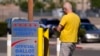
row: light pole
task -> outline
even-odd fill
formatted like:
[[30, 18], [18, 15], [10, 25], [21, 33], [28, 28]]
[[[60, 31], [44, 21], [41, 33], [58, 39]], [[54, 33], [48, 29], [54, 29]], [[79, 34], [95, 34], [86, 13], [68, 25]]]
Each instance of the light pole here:
[[33, 0], [28, 0], [28, 19], [30, 22], [33, 21]]

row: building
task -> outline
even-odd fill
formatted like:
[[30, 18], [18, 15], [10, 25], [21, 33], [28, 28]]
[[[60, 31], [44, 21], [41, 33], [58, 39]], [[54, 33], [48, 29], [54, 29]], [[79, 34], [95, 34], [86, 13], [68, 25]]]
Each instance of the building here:
[[77, 0], [76, 3], [77, 4], [76, 9], [79, 10], [83, 10], [84, 11], [91, 8], [91, 5], [90, 0]]

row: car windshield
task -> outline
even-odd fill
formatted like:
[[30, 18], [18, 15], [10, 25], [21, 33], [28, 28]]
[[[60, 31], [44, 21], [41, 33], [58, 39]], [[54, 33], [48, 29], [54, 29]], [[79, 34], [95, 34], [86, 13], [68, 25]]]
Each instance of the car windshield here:
[[90, 21], [88, 19], [84, 18], [83, 19], [82, 17], [81, 22], [86, 23], [90, 23]]
[[97, 29], [94, 25], [90, 24], [82, 24], [81, 27], [82, 28], [86, 30], [86, 31], [97, 30]]

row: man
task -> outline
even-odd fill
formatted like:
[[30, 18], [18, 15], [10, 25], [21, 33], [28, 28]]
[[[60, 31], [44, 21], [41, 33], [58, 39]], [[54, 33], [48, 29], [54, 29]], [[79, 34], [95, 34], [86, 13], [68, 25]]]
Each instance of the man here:
[[78, 35], [77, 37], [78, 33], [78, 29], [80, 24], [80, 19], [78, 15], [74, 13], [73, 13], [72, 9], [72, 5], [68, 2], [66, 2], [66, 4], [65, 2], [63, 6], [63, 10], [65, 14], [65, 16], [64, 14], [57, 28], [57, 31], [61, 32], [60, 37], [61, 44], [60, 48], [61, 46], [60, 51], [60, 56], [72, 56], [72, 54], [75, 48], [75, 44], [77, 41]]

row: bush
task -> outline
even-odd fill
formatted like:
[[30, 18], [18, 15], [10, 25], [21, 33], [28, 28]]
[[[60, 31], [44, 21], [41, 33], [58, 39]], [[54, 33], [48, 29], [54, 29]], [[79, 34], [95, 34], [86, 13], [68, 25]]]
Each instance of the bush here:
[[48, 3], [50, 4], [50, 7], [48, 7], [48, 10], [52, 10], [56, 8], [56, 4], [52, 2]]
[[37, 2], [39, 1], [35, 2], [34, 9], [35, 10], [39, 10], [44, 9], [45, 4], [44, 4], [41, 2]]
[[6, 5], [6, 3], [4, 2], [0, 2], [1, 5]]
[[7, 34], [7, 23], [3, 22], [0, 22], [0, 36], [3, 36]]
[[81, 37], [85, 37], [86, 31], [85, 29], [80, 28], [79, 31], [78, 36]]
[[28, 2], [24, 1], [25, 2], [20, 3], [20, 8], [22, 11], [27, 12], [28, 10]]
[[[34, 5], [34, 9], [35, 11], [38, 10], [44, 9], [44, 7], [45, 5], [41, 2], [36, 1]], [[22, 2], [20, 4], [20, 9], [25, 12], [28, 12], [28, 2], [26, 1]]]

